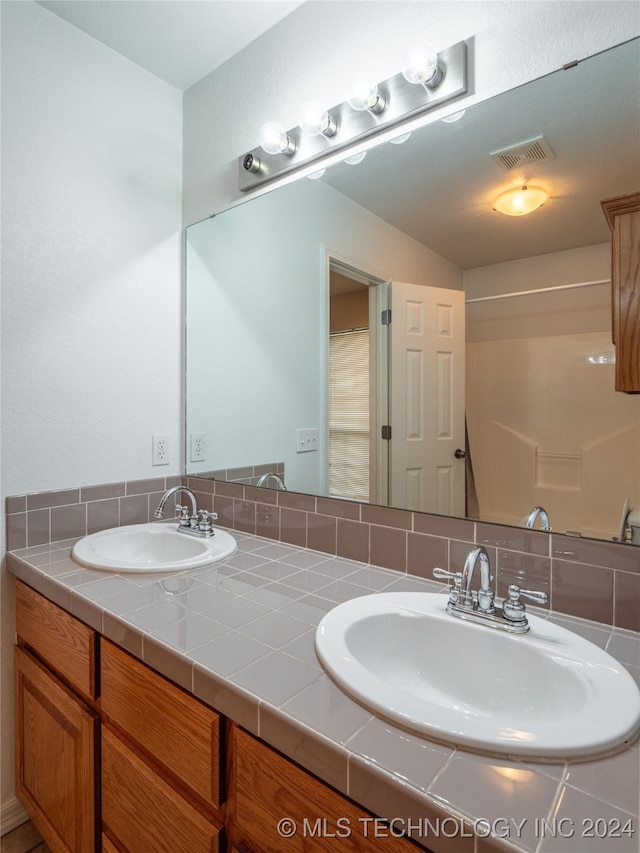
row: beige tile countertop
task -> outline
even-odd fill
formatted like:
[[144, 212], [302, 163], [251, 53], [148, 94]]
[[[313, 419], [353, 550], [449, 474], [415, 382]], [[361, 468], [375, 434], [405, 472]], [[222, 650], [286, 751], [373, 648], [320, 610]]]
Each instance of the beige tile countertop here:
[[[640, 753], [638, 740], [613, 756], [585, 762], [543, 764], [475, 754], [421, 738], [372, 715], [333, 684], [314, 654], [314, 632], [320, 618], [338, 603], [356, 596], [382, 591], [441, 591], [443, 586], [394, 572], [234, 531], [239, 551], [223, 562], [191, 572], [159, 575], [121, 575], [82, 569], [69, 558], [74, 539], [8, 553], [7, 562], [10, 572], [80, 619], [375, 814], [391, 821], [365, 827], [370, 838], [407, 830], [416, 841], [436, 853], [488, 853], [492, 851], [523, 851], [529, 853], [636, 853], [640, 848]], [[640, 635], [537, 609], [536, 614], [568, 627], [607, 650], [640, 680]]]

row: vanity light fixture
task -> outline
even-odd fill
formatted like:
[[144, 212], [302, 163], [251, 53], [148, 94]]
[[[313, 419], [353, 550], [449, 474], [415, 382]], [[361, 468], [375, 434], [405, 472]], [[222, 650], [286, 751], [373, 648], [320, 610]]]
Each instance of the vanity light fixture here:
[[310, 136], [314, 136], [323, 135], [327, 137], [333, 137], [337, 131], [337, 124], [331, 115], [320, 101], [308, 101], [301, 107], [299, 115], [299, 124], [302, 131]]
[[438, 56], [433, 46], [425, 40], [419, 40], [410, 47], [403, 59], [402, 74], [408, 82], [425, 86], [434, 90], [439, 85], [443, 77], [443, 71], [438, 65]]
[[296, 151], [296, 142], [288, 135], [283, 126], [276, 122], [268, 122], [261, 127], [260, 132], [260, 145], [264, 152], [268, 154], [284, 154], [290, 156]]
[[386, 99], [384, 95], [377, 84], [368, 77], [365, 73], [359, 72], [351, 78], [348, 89], [347, 102], [351, 108], [359, 112], [367, 111], [375, 115], [381, 114], [384, 110], [386, 106]]
[[[273, 122], [263, 127], [260, 136], [260, 146], [239, 157], [239, 189], [244, 192], [289, 173], [306, 168], [311, 173], [340, 160], [339, 152], [383, 132], [397, 129], [397, 138], [406, 122], [467, 92], [467, 48], [464, 41], [436, 53], [428, 46], [410, 50], [402, 72], [378, 83], [360, 75], [353, 78], [347, 100], [327, 110], [317, 102], [306, 103], [300, 111], [299, 125], [288, 131]], [[308, 167], [321, 160], [316, 170]]]
[[459, 121], [465, 114], [466, 110], [462, 110], [442, 118], [442, 122], [447, 123], [453, 123]]
[[389, 140], [391, 144], [395, 144], [398, 145], [402, 144], [408, 140], [411, 135], [411, 131], [396, 137]]
[[363, 161], [366, 155], [367, 151], [362, 151], [349, 157], [345, 158], [344, 162], [350, 165], [355, 165]]
[[548, 193], [540, 187], [523, 185], [522, 187], [517, 188], [506, 191], [498, 195], [493, 203], [493, 209], [509, 216], [520, 216], [529, 214], [543, 205], [546, 201], [548, 197]]

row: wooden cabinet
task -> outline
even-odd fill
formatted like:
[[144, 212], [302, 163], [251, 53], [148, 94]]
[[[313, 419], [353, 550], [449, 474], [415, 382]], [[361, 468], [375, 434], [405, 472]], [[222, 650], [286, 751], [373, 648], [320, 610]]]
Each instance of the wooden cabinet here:
[[16, 581], [16, 630], [19, 644], [27, 646], [55, 673], [77, 693], [91, 703], [97, 697], [97, 655], [98, 635], [86, 625], [23, 583]]
[[[96, 843], [99, 803], [96, 782], [96, 767], [100, 716], [84, 699], [95, 693], [95, 639], [90, 629], [22, 584], [18, 582], [17, 603], [18, 644], [14, 650], [15, 668], [16, 778], [17, 794], [53, 853], [93, 853], [97, 848]], [[56, 675], [44, 661], [55, 667]]]
[[612, 232], [612, 325], [613, 339], [616, 349], [615, 390], [631, 393], [640, 393], [640, 192], [603, 201], [602, 206]]
[[272, 749], [237, 727], [232, 728], [231, 742], [230, 839], [234, 853], [312, 853], [335, 850], [341, 853], [416, 853], [416, 845], [410, 841], [374, 828], [374, 816], [360, 808]]
[[103, 639], [101, 643], [101, 706], [104, 719], [113, 723], [138, 745], [153, 763], [157, 763], [165, 774], [202, 801], [204, 807], [217, 809], [221, 803], [220, 766], [221, 762], [220, 741], [221, 718], [217, 713], [110, 642]]
[[115, 734], [103, 725], [102, 736], [102, 799], [103, 833], [112, 849], [129, 853], [176, 853], [181, 850], [190, 853], [217, 853], [220, 830], [213, 823], [180, 794], [176, 788], [168, 782]]
[[[18, 644], [15, 650], [18, 795], [53, 853], [223, 853], [312, 853], [335, 850], [340, 853], [409, 853], [418, 849], [412, 841], [374, 830], [374, 817], [284, 757], [222, 717], [213, 710], [19, 581], [17, 597]], [[296, 831], [289, 833], [291, 825], [278, 823], [284, 819], [295, 822]]]
[[220, 808], [222, 802], [220, 737], [221, 717], [205, 705], [105, 639], [101, 643], [101, 703], [103, 719], [102, 740], [102, 820], [104, 837], [120, 851], [166, 853], [184, 850], [190, 853], [213, 853], [218, 850], [223, 818]]

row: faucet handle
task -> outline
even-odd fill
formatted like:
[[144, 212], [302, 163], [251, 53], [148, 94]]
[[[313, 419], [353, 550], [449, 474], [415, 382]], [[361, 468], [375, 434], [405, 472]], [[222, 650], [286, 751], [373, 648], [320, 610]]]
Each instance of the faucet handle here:
[[547, 594], [541, 591], [531, 590], [523, 590], [517, 585], [513, 584], [508, 587], [508, 598], [504, 601], [502, 609], [504, 617], [511, 622], [525, 623], [526, 619], [524, 606], [520, 599], [523, 596], [539, 604], [544, 604], [547, 600]]
[[462, 577], [462, 572], [454, 572], [437, 567], [435, 567], [432, 571], [433, 576], [440, 579], [451, 579], [454, 581], [454, 585], [458, 585], [458, 581], [461, 585]]
[[179, 515], [179, 527], [191, 527], [191, 521], [188, 507], [175, 504], [175, 512], [178, 517]]
[[449, 579], [453, 581], [453, 586], [450, 587], [449, 592], [449, 606], [451, 607], [456, 605], [460, 600], [462, 592], [462, 572], [453, 572], [437, 567], [435, 567], [432, 571], [433, 576], [440, 579]]
[[198, 511], [198, 518], [197, 529], [202, 533], [208, 535], [213, 535], [213, 527], [212, 522], [218, 519], [218, 514], [214, 512], [210, 512], [202, 509]]
[[540, 604], [544, 604], [547, 602], [548, 598], [547, 594], [541, 591], [535, 590], [531, 590], [519, 589], [519, 595], [529, 599], [536, 603]]

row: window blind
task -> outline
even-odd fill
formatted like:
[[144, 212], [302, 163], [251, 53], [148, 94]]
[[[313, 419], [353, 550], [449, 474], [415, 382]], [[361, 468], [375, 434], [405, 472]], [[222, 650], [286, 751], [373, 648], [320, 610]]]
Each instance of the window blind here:
[[369, 329], [333, 333], [330, 338], [329, 462], [329, 494], [336, 497], [368, 501], [370, 496], [369, 471], [370, 438], [369, 339]]

